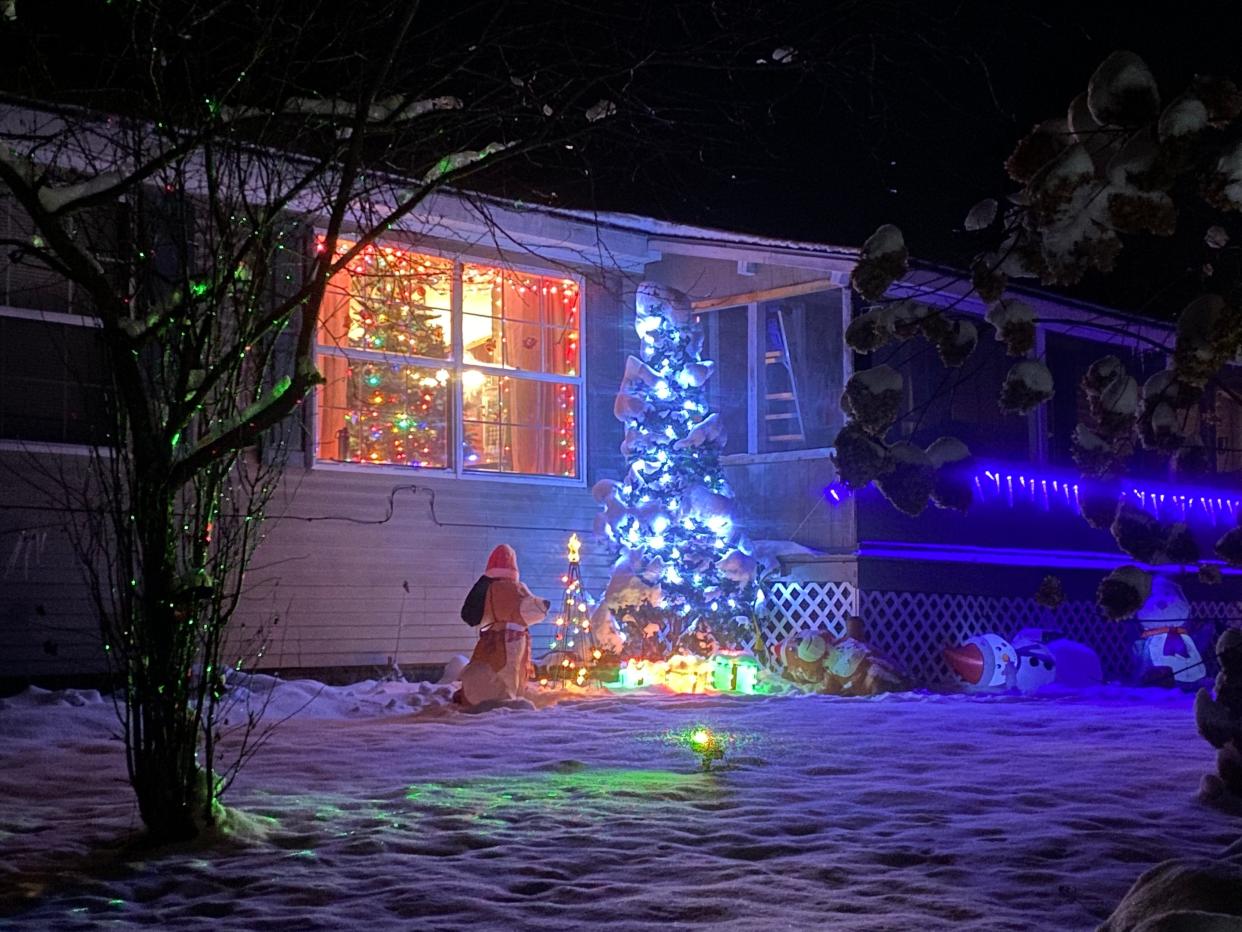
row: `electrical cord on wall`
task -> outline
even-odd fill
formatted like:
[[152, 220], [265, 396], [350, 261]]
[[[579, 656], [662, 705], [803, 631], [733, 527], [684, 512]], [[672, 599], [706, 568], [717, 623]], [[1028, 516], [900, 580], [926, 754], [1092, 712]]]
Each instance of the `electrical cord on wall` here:
[[382, 525], [387, 523], [394, 517], [396, 496], [402, 491], [409, 491], [416, 496], [421, 492], [427, 494], [430, 519], [438, 528], [452, 527], [509, 530], [560, 531], [568, 533], [581, 532], [582, 528], [561, 528], [544, 525], [533, 526], [527, 525], [450, 521], [441, 520], [436, 511], [436, 493], [434, 489], [414, 484], [405, 484], [393, 487], [390, 491], [385, 516], [379, 519], [364, 519], [341, 515], [308, 516], [287, 514], [278, 516], [271, 516], [271, 520], [294, 520], [307, 522], [326, 521], [338, 521], [361, 525]]
[[[567, 533], [583, 533], [582, 528], [571, 528], [509, 524], [447, 521], [440, 519], [436, 511], [435, 489], [413, 484], [394, 486], [390, 491], [385, 516], [378, 519], [367, 519], [341, 515], [327, 515], [309, 516], [289, 514], [269, 514], [266, 520], [276, 521], [285, 520], [295, 520], [310, 523], [320, 521], [336, 521], [362, 525], [382, 525], [391, 521], [395, 512], [395, 499], [399, 492], [408, 491], [415, 495], [421, 492], [427, 494], [430, 519], [439, 528], [453, 527], [503, 530], [560, 531]], [[94, 509], [72, 507], [60, 508], [52, 506], [1, 504], [0, 510], [11, 510], [68, 513], [93, 513]], [[55, 522], [41, 525], [4, 529], [7, 532], [20, 532], [61, 526]]]

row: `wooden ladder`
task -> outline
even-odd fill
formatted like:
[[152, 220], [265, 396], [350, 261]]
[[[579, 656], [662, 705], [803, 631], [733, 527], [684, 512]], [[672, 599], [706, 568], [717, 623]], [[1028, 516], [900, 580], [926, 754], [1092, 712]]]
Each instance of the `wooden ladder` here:
[[789, 352], [789, 346], [782, 307], [767, 308], [765, 320], [765, 402], [764, 415], [768, 441], [772, 443], [786, 443], [804, 440], [804, 428], [797, 391], [797, 385]]

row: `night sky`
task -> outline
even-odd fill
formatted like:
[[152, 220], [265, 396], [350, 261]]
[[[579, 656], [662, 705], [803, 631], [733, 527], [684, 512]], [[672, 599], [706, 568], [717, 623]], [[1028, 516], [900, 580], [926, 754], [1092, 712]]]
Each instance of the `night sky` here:
[[[744, 127], [714, 126], [720, 137], [703, 141], [700, 152], [655, 147], [639, 171], [624, 163], [589, 191], [569, 191], [568, 197], [610, 208], [779, 237], [857, 245], [881, 222], [901, 225], [913, 256], [962, 265], [980, 245], [960, 231], [968, 206], [985, 196], [1003, 196], [1016, 188], [1003, 172], [1003, 162], [1017, 140], [1040, 120], [1062, 114], [1071, 99], [1084, 90], [1094, 67], [1113, 49], [1130, 49], [1148, 61], [1168, 101], [1197, 73], [1237, 77], [1242, 4], [1196, 1], [1182, 4], [967, 2], [817, 3], [789, 16], [794, 24], [804, 12], [807, 33], [817, 42], [800, 77], [790, 82], [746, 76], [749, 106]], [[1087, 280], [1075, 294], [1163, 316], [1170, 312], [1150, 299], [1180, 273], [1179, 260], [1136, 247], [1113, 281]], [[800, 5], [779, 4], [786, 13]]]
[[[459, 93], [468, 101], [507, 99], [515, 75], [536, 76], [544, 88], [596, 76], [589, 93], [615, 97], [620, 113], [568, 152], [557, 147], [468, 184], [528, 202], [621, 211], [775, 237], [857, 246], [882, 222], [900, 225], [913, 257], [963, 267], [983, 245], [959, 231], [965, 213], [977, 200], [1014, 190], [1001, 165], [1013, 146], [1037, 121], [1062, 114], [1101, 60], [1114, 49], [1130, 49], [1147, 60], [1170, 101], [1196, 72], [1238, 77], [1242, 3], [1217, 0], [1184, 3], [880, 0], [423, 0], [408, 50], [414, 89]], [[134, 46], [126, 21], [144, 8], [79, 0], [62, 4], [19, 3], [25, 45], [0, 30], [0, 48], [8, 63], [0, 90], [120, 112], [150, 109], [127, 92], [146, 75], [143, 60], [125, 65]], [[375, 58], [389, 39], [395, 9], [387, 0], [361, 0], [347, 8], [321, 0], [271, 0], [292, 30], [314, 12], [306, 47], [329, 50], [298, 78], [313, 95], [349, 95], [341, 76], [354, 63]], [[1175, 287], [1196, 261], [1191, 250], [1160, 245], [1128, 247], [1118, 275], [1078, 285], [1076, 294], [1163, 317], [1176, 311]], [[212, 13], [170, 43], [168, 57], [198, 60], [199, 73], [183, 89], [194, 107], [214, 93], [199, 86], [226, 78], [249, 53], [248, 5], [198, 3]], [[478, 148], [507, 130], [482, 120], [477, 133], [445, 142], [449, 148]], [[776, 49], [793, 50], [790, 62], [773, 63]], [[164, 0], [162, 9], [196, 5], [189, 0]], [[256, 79], [247, 94], [273, 85]], [[645, 62], [632, 73], [619, 62]], [[574, 102], [580, 124], [585, 99]]]

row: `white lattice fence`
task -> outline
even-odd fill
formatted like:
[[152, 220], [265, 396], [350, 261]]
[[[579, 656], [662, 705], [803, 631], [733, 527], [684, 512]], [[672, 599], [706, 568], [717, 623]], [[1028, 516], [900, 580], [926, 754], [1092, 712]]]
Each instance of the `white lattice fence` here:
[[[989, 631], [1011, 638], [1024, 627], [1053, 629], [1092, 647], [1099, 654], [1106, 680], [1125, 679], [1131, 674], [1134, 626], [1108, 621], [1090, 601], [1065, 602], [1053, 612], [1028, 599], [955, 594], [884, 591], [860, 592], [848, 583], [780, 582], [772, 586], [762, 623], [768, 644], [811, 629], [825, 629], [836, 635], [844, 635], [846, 618], [855, 613], [863, 617], [869, 642], [902, 665], [916, 685], [943, 686], [956, 681], [942, 657], [943, 649]], [[1242, 625], [1242, 603], [1193, 602], [1190, 618], [1218, 624]]]
[[1191, 602], [1191, 618], [1216, 622], [1223, 625], [1238, 627], [1242, 624], [1242, 602], [1209, 601]]
[[771, 644], [805, 631], [822, 629], [830, 631], [837, 636], [844, 636], [847, 618], [858, 613], [858, 590], [849, 582], [778, 582], [769, 587], [761, 621], [766, 641]]
[[[1011, 638], [1024, 627], [1039, 627], [1058, 631], [1093, 648], [1100, 657], [1106, 680], [1128, 679], [1132, 672], [1135, 626], [1106, 619], [1092, 601], [1068, 601], [1052, 612], [1028, 598], [987, 597], [968, 595], [879, 591], [860, 593], [860, 607], [871, 642], [904, 665], [915, 682], [934, 686], [952, 683], [956, 680], [940, 653], [944, 647], [961, 643], [973, 635], [991, 631]], [[1231, 602], [1198, 602], [1191, 605], [1191, 618], [1209, 622], [1238, 623], [1242, 618], [1242, 606]]]

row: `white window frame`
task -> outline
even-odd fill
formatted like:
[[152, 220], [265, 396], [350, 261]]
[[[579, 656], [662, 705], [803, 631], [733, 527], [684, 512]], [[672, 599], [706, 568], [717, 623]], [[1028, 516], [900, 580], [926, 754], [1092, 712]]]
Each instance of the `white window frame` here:
[[[575, 487], [586, 487], [587, 347], [585, 320], [587, 315], [586, 282], [580, 274], [569, 274], [563, 269], [513, 263], [504, 259], [452, 251], [441, 247], [384, 239], [375, 245], [390, 245], [413, 253], [450, 260], [453, 265], [450, 308], [452, 337], [448, 357], [439, 359], [323, 345], [316, 334], [314, 356], [327, 355], [424, 368], [445, 369], [450, 373], [449, 409], [447, 419], [448, 447], [451, 466], [442, 469], [383, 464], [349, 463], [319, 457], [319, 388], [314, 391], [310, 400], [310, 446], [307, 462], [310, 469], [377, 475], [421, 475], [469, 480], [481, 480]], [[574, 280], [578, 286], [578, 365], [575, 377], [513, 369], [464, 361], [462, 269], [466, 265], [482, 265], [522, 274]], [[464, 431], [462, 373], [467, 370], [478, 371], [488, 376], [514, 378], [526, 381], [574, 385], [576, 392], [575, 432], [576, 477], [466, 469], [461, 454], [461, 442]], [[350, 234], [342, 232], [341, 239], [350, 240]]]
[[[721, 455], [720, 462], [725, 465], [743, 465], [825, 459], [833, 452], [831, 445], [796, 450], [758, 452], [761, 429], [759, 376], [763, 365], [762, 337], [763, 333], [759, 314], [761, 305], [781, 298], [832, 292], [840, 292], [842, 300], [842, 335], [849, 324], [851, 315], [850, 291], [830, 280], [816, 280], [803, 285], [782, 287], [740, 296], [736, 300], [721, 298], [695, 304], [695, 316], [705, 316], [720, 311], [747, 308], [747, 428], [746, 451]], [[842, 385], [846, 383], [852, 373], [852, 354], [843, 342], [841, 347]]]

